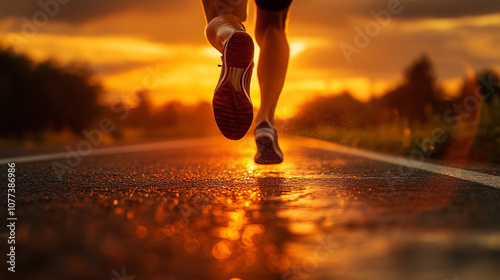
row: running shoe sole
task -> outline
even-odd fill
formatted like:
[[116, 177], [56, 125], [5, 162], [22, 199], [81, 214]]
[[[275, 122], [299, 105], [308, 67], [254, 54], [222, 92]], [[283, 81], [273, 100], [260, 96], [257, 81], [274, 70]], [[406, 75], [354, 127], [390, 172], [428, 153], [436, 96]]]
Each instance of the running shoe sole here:
[[244, 32], [236, 31], [229, 39], [224, 49], [223, 58], [222, 70], [218, 85], [215, 90], [212, 104], [215, 119], [219, 129], [226, 138], [233, 140], [238, 140], [245, 136], [253, 121], [253, 107], [249, 92], [250, 82], [253, 68], [254, 44], [251, 36]]

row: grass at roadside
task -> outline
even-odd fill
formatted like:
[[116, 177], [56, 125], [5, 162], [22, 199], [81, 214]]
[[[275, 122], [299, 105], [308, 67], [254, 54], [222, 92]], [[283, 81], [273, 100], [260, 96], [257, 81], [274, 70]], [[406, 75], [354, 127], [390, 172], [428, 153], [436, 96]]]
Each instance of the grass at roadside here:
[[445, 122], [441, 116], [435, 115], [430, 122], [410, 125], [406, 121], [367, 128], [324, 126], [313, 129], [295, 129], [292, 124], [286, 124], [285, 129], [287, 133], [330, 141], [344, 145], [395, 154], [406, 155], [412, 155], [416, 158], [422, 157], [427, 158], [457, 160], [470, 159], [500, 163], [500, 117], [490, 112], [499, 112], [493, 108], [499, 104], [484, 105], [484, 111], [473, 118], [463, 120], [458, 124]]

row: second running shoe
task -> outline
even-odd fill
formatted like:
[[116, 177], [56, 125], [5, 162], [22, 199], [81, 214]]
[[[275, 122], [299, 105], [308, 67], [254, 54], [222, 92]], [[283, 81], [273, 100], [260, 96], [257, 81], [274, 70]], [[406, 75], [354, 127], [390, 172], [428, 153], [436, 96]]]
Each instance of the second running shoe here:
[[277, 133], [273, 126], [266, 121], [258, 123], [255, 129], [255, 139], [257, 147], [257, 152], [255, 156], [254, 161], [258, 164], [278, 164], [283, 162], [283, 154], [278, 144], [278, 140]]

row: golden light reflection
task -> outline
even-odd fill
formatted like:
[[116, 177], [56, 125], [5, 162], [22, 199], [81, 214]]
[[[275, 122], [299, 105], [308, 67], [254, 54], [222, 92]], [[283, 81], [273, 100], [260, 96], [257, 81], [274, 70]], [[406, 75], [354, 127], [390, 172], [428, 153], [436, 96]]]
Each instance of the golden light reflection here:
[[231, 228], [222, 228], [220, 231], [220, 237], [232, 240], [234, 241], [239, 239], [240, 238], [240, 234], [238, 230]]
[[166, 225], [165, 226], [161, 228], [162, 233], [169, 237], [173, 236], [175, 232], [175, 228], [171, 225], [168, 224]]
[[185, 249], [185, 251], [191, 254], [193, 254], [197, 252], [200, 248], [200, 244], [198, 241], [198, 240], [191, 238], [187, 238], [189, 239], [185, 240], [183, 248]]
[[231, 212], [228, 214], [230, 219], [230, 222], [228, 223], [228, 227], [231, 228], [238, 230], [242, 228], [243, 225], [247, 223], [247, 220], [245, 216], [245, 211], [241, 209], [239, 209], [239, 210], [235, 212]]
[[[252, 141], [242, 141], [237, 149], [243, 154], [227, 164], [232, 166], [211, 177], [216, 187], [207, 187], [203, 184], [187, 188], [178, 188], [165, 184], [158, 193], [153, 190], [126, 192], [123, 200], [116, 200], [107, 196], [100, 197], [100, 202], [109, 206], [129, 229], [137, 244], [151, 243], [158, 247], [167, 246], [178, 259], [202, 258], [213, 271], [214, 279], [257, 279], [261, 275], [268, 279], [280, 274], [290, 267], [290, 261], [284, 252], [289, 221], [276, 212], [276, 205], [282, 203], [282, 186], [286, 181], [287, 173], [293, 173], [296, 163], [292, 161], [278, 166], [267, 166], [255, 165], [248, 154], [254, 154]], [[152, 263], [143, 265], [153, 271], [164, 262], [165, 256], [155, 251], [152, 256], [141, 256], [141, 259], [152, 257]], [[161, 176], [167, 181], [171, 173], [167, 170], [161, 170]], [[196, 166], [186, 172], [191, 176], [198, 176]], [[120, 254], [114, 254], [113, 258], [119, 258]], [[283, 143], [283, 147], [288, 149], [287, 143]], [[252, 168], [245, 168], [252, 163]], [[253, 278], [248, 275], [258, 275]]]
[[260, 234], [264, 233], [264, 226], [260, 225], [248, 225], [245, 229], [242, 236], [242, 242], [247, 246], [253, 246], [254, 244], [252, 240], [252, 237], [256, 234]]
[[218, 259], [225, 259], [229, 257], [232, 253], [229, 247], [227, 242], [223, 241], [218, 243], [213, 247], [212, 252], [213, 256]]
[[128, 220], [132, 220], [135, 216], [134, 212], [132, 211], [128, 211], [126, 215], [126, 216]]
[[148, 229], [146, 227], [142, 226], [138, 226], [136, 229], [136, 234], [139, 239], [143, 239], [147, 237], [149, 233]]
[[315, 232], [316, 228], [313, 222], [296, 222], [290, 224], [290, 229], [293, 233], [300, 234], [312, 234]]
[[123, 208], [120, 207], [116, 207], [114, 211], [115, 214], [120, 215], [124, 213], [124, 212]]
[[277, 247], [273, 244], [268, 244], [264, 249], [268, 255], [267, 262], [266, 260], [266, 265], [271, 271], [276, 272], [282, 272], [286, 270], [290, 266], [290, 262], [287, 256], [281, 253]]

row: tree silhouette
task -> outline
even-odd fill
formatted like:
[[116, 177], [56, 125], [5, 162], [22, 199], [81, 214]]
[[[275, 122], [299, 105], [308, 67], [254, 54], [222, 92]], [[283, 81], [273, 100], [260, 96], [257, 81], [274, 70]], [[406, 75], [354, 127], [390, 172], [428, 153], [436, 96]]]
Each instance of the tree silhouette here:
[[148, 90], [140, 90], [135, 93], [136, 101], [136, 106], [130, 110], [130, 116], [128, 119], [128, 124], [133, 127], [143, 127], [150, 128], [152, 120], [151, 115], [152, 117], [152, 104]]
[[[49, 126], [53, 126], [57, 130], [66, 127], [70, 128], [73, 132], [78, 133], [91, 124], [95, 117], [99, 115], [101, 111], [98, 101], [99, 97], [102, 92], [101, 86], [92, 79], [92, 73], [86, 64], [73, 63], [63, 67], [59, 66], [52, 61], [47, 61], [38, 65], [35, 71], [35, 75], [39, 80], [40, 88], [39, 92], [45, 100], [43, 108], [44, 114], [48, 114], [49, 118], [45, 118], [48, 122]], [[51, 108], [53, 112], [47, 112], [46, 108]]]
[[[18, 137], [22, 136], [24, 130], [41, 131], [43, 121], [31, 117], [36, 114], [38, 109], [36, 99], [36, 88], [34, 85], [34, 77], [30, 71], [33, 66], [31, 61], [25, 56], [19, 55], [15, 55], [11, 50], [2, 50], [0, 53], [0, 111], [2, 115], [0, 119], [0, 134], [5, 135], [12, 134]], [[28, 122], [31, 118], [33, 120]]]
[[482, 95], [484, 99], [488, 102], [492, 102], [493, 98], [492, 97], [496, 95], [500, 97], [500, 76], [495, 70], [491, 69], [485, 69], [477, 73], [477, 83], [480, 89]]
[[102, 89], [98, 82], [93, 79], [93, 74], [85, 64], [72, 63], [62, 67], [53, 61], [48, 61], [37, 63], [30, 60], [27, 56], [15, 53], [10, 49], [0, 48], [0, 135], [21, 138], [28, 134], [38, 134], [45, 130], [50, 129], [58, 131], [64, 128], [68, 128], [77, 133], [91, 124], [101, 111], [101, 107], [98, 102]]
[[404, 81], [399, 87], [382, 97], [382, 100], [389, 106], [393, 108], [397, 108], [399, 115], [407, 118], [411, 122], [424, 122], [429, 120], [428, 108], [435, 112], [438, 106], [437, 98], [440, 94], [436, 84], [436, 79], [432, 63], [427, 55], [423, 55], [413, 63], [410, 67], [405, 70]]

